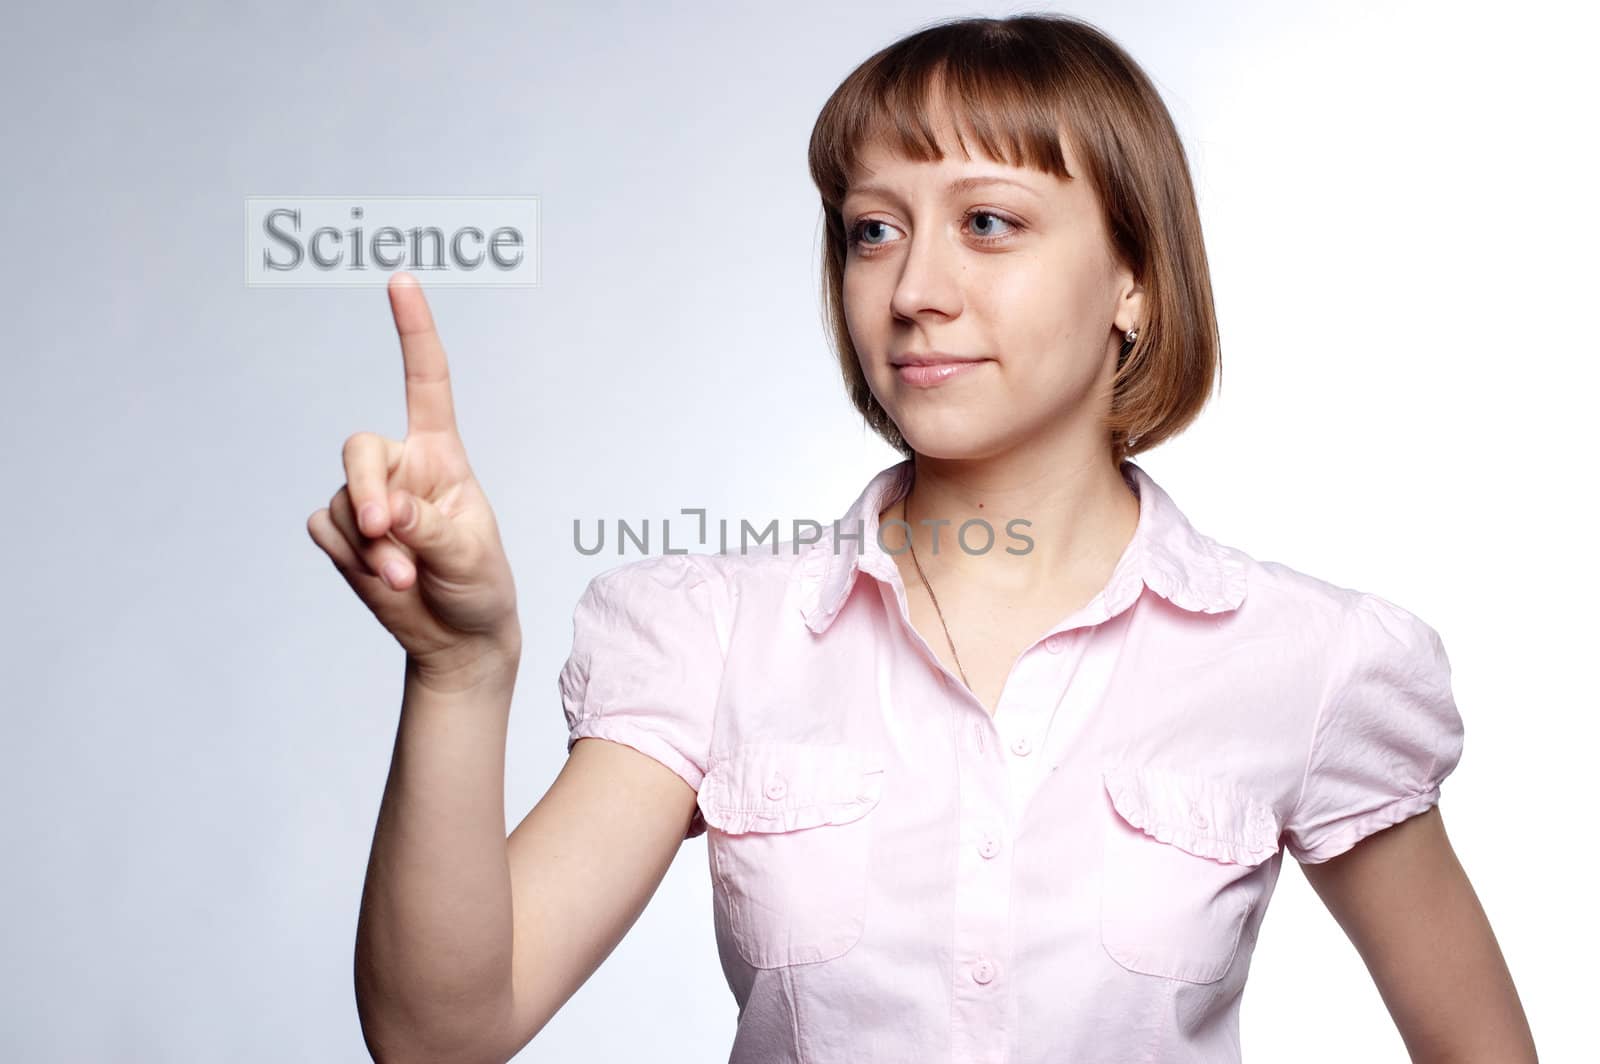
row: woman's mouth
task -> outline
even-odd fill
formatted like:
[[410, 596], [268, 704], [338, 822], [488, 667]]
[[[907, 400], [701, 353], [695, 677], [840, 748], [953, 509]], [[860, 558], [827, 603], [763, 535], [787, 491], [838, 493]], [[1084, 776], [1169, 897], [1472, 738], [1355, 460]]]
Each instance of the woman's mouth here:
[[925, 388], [937, 386], [957, 377], [969, 374], [976, 368], [990, 361], [986, 359], [956, 360], [913, 365], [909, 364], [895, 366], [896, 374], [901, 381], [914, 387]]

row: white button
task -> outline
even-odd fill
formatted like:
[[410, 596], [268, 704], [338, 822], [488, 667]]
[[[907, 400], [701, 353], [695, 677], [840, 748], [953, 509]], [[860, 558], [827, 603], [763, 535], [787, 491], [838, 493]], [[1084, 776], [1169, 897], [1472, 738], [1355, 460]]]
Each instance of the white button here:
[[971, 970], [971, 974], [974, 981], [980, 984], [987, 984], [995, 977], [995, 967], [989, 960], [983, 960], [974, 964]]
[[1064, 650], [1066, 641], [1068, 637], [1066, 633], [1057, 633], [1050, 636], [1046, 639], [1046, 647], [1049, 652], [1059, 654]]
[[1025, 737], [1020, 737], [1013, 742], [1011, 746], [1012, 752], [1018, 756], [1026, 756], [1030, 754], [1032, 749], [1031, 743], [1029, 739]]
[[767, 784], [764, 792], [767, 797], [772, 800], [778, 800], [784, 797], [786, 793], [786, 783], [782, 777], [775, 774]]
[[993, 858], [999, 851], [999, 842], [991, 835], [986, 835], [979, 846], [979, 852], [986, 859]]

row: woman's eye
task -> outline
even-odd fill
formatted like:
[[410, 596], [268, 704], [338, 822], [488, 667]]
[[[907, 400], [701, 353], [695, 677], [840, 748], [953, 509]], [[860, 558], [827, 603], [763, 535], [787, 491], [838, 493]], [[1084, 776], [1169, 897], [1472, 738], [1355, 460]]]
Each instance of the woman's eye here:
[[878, 240], [868, 238], [868, 232], [873, 229], [884, 230], [893, 228], [882, 221], [873, 219], [868, 219], [858, 223], [853, 227], [851, 235], [851, 245], [877, 246]]
[[[964, 224], [981, 243], [997, 242], [1023, 229], [1021, 225], [991, 211], [977, 210], [969, 212], [965, 217]], [[852, 226], [848, 234], [849, 247], [859, 249], [879, 247], [889, 242], [888, 234], [896, 228], [878, 219], [865, 219]]]
[[[968, 216], [973, 222], [973, 227], [975, 234], [981, 237], [992, 237], [997, 235], [994, 230], [994, 224], [997, 223], [1002, 226], [1012, 226], [1011, 222], [994, 213], [985, 211], [977, 211]], [[987, 219], [990, 224], [980, 229], [977, 223], [977, 219]], [[1003, 229], [998, 235], [1005, 235], [1005, 231]]]

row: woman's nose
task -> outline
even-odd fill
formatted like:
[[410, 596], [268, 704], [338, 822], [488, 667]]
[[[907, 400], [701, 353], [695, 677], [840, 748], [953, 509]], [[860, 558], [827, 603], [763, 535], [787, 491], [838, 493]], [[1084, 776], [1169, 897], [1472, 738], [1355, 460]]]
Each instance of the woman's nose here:
[[926, 231], [908, 238], [907, 249], [891, 302], [892, 309], [899, 317], [914, 318], [930, 311], [949, 317], [958, 314], [962, 305], [961, 286], [961, 249], [942, 233]]

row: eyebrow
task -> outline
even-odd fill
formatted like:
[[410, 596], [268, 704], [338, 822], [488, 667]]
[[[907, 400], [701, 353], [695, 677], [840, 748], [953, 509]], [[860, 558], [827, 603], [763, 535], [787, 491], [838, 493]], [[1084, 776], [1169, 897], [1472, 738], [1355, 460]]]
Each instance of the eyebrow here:
[[[996, 175], [981, 175], [955, 179], [947, 185], [945, 191], [948, 196], [968, 192], [980, 186], [996, 184], [1008, 185], [1025, 191], [1038, 197], [1040, 193], [1031, 186], [1013, 179]], [[875, 184], [865, 184], [849, 188], [846, 193], [846, 197], [857, 195], [879, 195], [892, 199], [899, 199], [898, 194], [886, 186]]]

